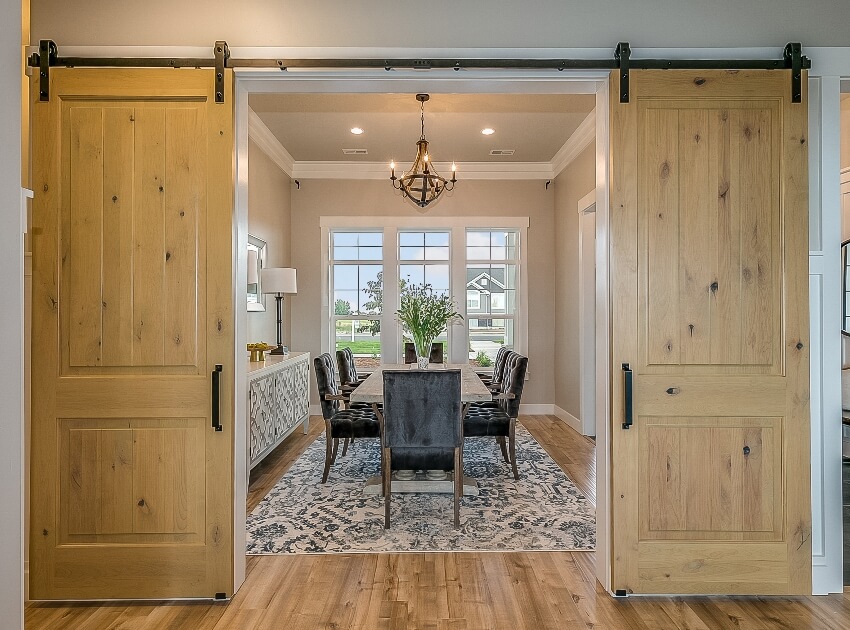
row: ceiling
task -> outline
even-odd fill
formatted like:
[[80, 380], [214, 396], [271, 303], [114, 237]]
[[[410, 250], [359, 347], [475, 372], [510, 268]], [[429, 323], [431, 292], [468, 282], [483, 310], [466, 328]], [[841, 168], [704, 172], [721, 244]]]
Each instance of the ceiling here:
[[[295, 162], [389, 162], [393, 158], [403, 168], [413, 159], [420, 133], [420, 110], [414, 94], [251, 94], [248, 104], [289, 153]], [[425, 106], [425, 129], [433, 160], [439, 162], [474, 162], [493, 163], [516, 162], [550, 162], [595, 106], [595, 95], [433, 94]], [[515, 149], [513, 156], [490, 156], [492, 149]], [[368, 155], [345, 155], [342, 149], [368, 149]], [[349, 132], [352, 127], [361, 127], [365, 132], [358, 136]], [[486, 126], [496, 130], [490, 137], [481, 134]]]

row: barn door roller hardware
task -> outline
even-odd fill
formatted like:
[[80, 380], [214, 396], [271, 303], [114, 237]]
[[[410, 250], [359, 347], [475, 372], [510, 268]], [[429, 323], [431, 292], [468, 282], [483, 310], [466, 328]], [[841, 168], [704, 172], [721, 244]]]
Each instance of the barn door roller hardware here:
[[811, 61], [801, 53], [801, 43], [790, 43], [785, 47], [783, 58], [778, 60], [727, 60], [634, 59], [628, 42], [619, 42], [611, 59], [459, 59], [455, 58], [411, 59], [350, 58], [346, 59], [232, 59], [226, 41], [216, 41], [213, 58], [144, 58], [60, 57], [55, 42], [41, 39], [38, 52], [29, 57], [29, 65], [39, 69], [40, 79], [39, 88], [41, 101], [49, 101], [49, 68], [57, 67], [215, 68], [215, 102], [224, 103], [224, 72], [225, 68], [328, 69], [350, 69], [417, 70], [450, 69], [456, 71], [465, 69], [558, 70], [618, 70], [620, 81], [620, 103], [629, 103], [629, 73], [635, 69], [678, 69], [701, 70], [720, 69], [737, 70], [760, 69], [791, 70], [792, 102], [800, 103], [802, 99], [802, 70], [811, 68]]

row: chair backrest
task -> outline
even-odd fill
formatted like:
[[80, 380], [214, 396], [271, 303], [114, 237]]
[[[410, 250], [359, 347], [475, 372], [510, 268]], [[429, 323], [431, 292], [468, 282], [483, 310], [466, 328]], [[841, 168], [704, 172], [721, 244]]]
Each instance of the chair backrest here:
[[336, 355], [340, 381], [340, 385], [350, 385], [358, 382], [358, 377], [353, 355], [349, 347], [344, 348], [336, 351]]
[[339, 409], [340, 400], [327, 400], [325, 395], [338, 395], [340, 391], [337, 381], [334, 362], [330, 354], [324, 353], [314, 358], [314, 370], [316, 375], [317, 385], [323, 416], [326, 419], [330, 419]]
[[501, 383], [505, 368], [506, 363], [509, 355], [512, 351], [503, 345], [498, 351], [494, 363], [494, 367], [492, 379], [492, 383]]
[[383, 375], [384, 414], [383, 429], [383, 443], [385, 448], [423, 448], [452, 449], [463, 445], [462, 425], [461, 370], [384, 370]]
[[518, 417], [522, 394], [526, 376], [528, 360], [526, 357], [514, 352], [510, 352], [506, 362], [502, 382], [501, 393], [506, 394], [512, 394], [513, 398], [504, 399], [499, 401], [500, 406], [510, 417], [514, 418]]
[[[429, 363], [434, 364], [442, 364], [444, 361], [443, 344], [438, 342], [432, 344], [432, 345], [429, 357]], [[417, 356], [414, 343], [410, 342], [405, 342], [404, 347], [404, 364], [410, 364], [417, 363]]]

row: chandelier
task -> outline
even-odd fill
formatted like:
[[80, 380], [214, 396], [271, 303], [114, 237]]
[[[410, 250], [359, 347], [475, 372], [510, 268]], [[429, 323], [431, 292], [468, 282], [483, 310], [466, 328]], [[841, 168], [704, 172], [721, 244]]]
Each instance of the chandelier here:
[[417, 153], [411, 169], [402, 173], [401, 177], [396, 177], [394, 160], [390, 165], [391, 171], [391, 182], [394, 188], [401, 191], [404, 198], [414, 203], [422, 213], [432, 203], [438, 200], [444, 191], [453, 189], [456, 182], [456, 165], [452, 162], [452, 178], [448, 180], [438, 174], [428, 151], [428, 142], [425, 136], [424, 123], [424, 103], [430, 99], [429, 94], [416, 94], [416, 100], [420, 102], [421, 114], [421, 135], [417, 143]]

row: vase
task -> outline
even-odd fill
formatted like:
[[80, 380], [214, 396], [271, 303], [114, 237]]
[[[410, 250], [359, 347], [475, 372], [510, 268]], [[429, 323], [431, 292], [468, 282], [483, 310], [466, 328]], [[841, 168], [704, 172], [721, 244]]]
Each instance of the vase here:
[[418, 368], [421, 369], [427, 369], [429, 365], [429, 357], [423, 356], [417, 356], [417, 360]]
[[414, 337], [414, 345], [417, 357], [417, 364], [419, 369], [428, 369], [431, 349], [433, 343], [433, 339], [419, 339], [418, 342], [416, 337]]

